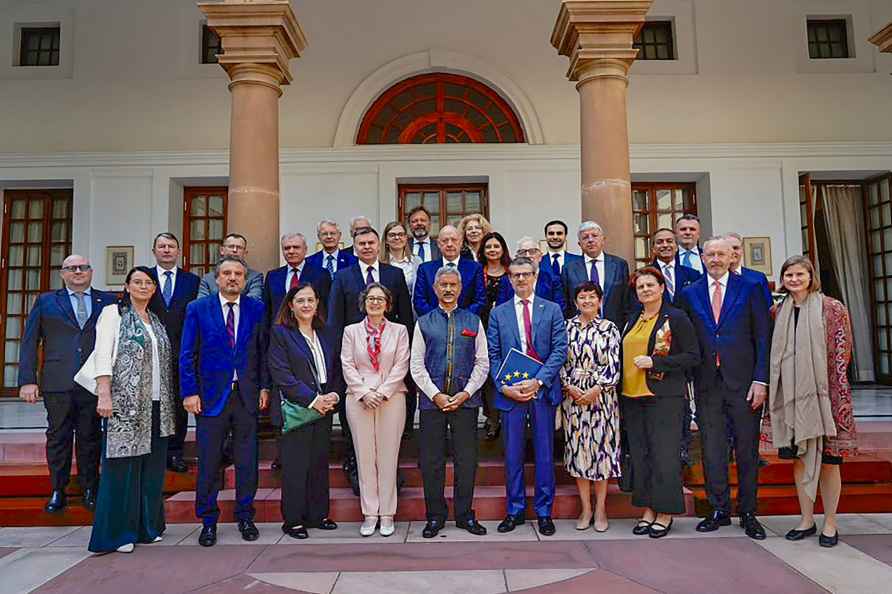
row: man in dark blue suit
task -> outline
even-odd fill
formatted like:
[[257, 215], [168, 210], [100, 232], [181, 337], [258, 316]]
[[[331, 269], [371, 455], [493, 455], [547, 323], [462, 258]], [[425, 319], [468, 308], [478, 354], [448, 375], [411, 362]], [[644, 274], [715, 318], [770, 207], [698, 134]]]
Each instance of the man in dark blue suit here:
[[[529, 258], [538, 270], [537, 281], [533, 292], [538, 296], [556, 303], [563, 311], [565, 307], [563, 292], [563, 287], [560, 276], [555, 276], [551, 268], [545, 265], [542, 252], [537, 241], [531, 237], [527, 236], [518, 239], [516, 256]], [[499, 303], [504, 302], [499, 299]]]
[[601, 286], [604, 296], [602, 302], [602, 317], [612, 321], [618, 328], [623, 329], [628, 307], [628, 292], [629, 276], [628, 265], [623, 259], [604, 252], [605, 236], [601, 227], [596, 222], [586, 221], [580, 225], [578, 232], [579, 244], [584, 253], [582, 261], [576, 260], [565, 263], [562, 273], [565, 307], [565, 317], [569, 319], [577, 313], [573, 297], [575, 286], [590, 280]]
[[[529, 258], [515, 258], [509, 268], [510, 280], [515, 290], [515, 298], [492, 309], [487, 335], [491, 377], [496, 386], [500, 386], [493, 403], [500, 411], [505, 454], [507, 505], [506, 516], [496, 529], [501, 533], [510, 532], [518, 525], [523, 524], [526, 505], [524, 471], [526, 428], [528, 419], [532, 430], [535, 453], [535, 508], [539, 532], [546, 536], [554, 535], [555, 529], [551, 516], [555, 492], [555, 480], [553, 455], [555, 410], [563, 398], [558, 374], [566, 359], [568, 342], [562, 311], [556, 304], [533, 295], [538, 269]], [[511, 349], [516, 349], [542, 362], [542, 366], [535, 376], [510, 386], [501, 384], [499, 372]]]
[[307, 263], [312, 266], [326, 270], [333, 281], [337, 271], [347, 268], [356, 262], [357, 258], [352, 251], [339, 248], [342, 235], [337, 223], [331, 220], [322, 220], [317, 225], [317, 237], [322, 246], [322, 249], [307, 257]]
[[728, 480], [728, 446], [726, 414], [733, 430], [735, 455], [738, 472], [738, 509], [741, 526], [752, 539], [765, 539], [765, 531], [756, 517], [758, 470], [758, 445], [762, 407], [767, 395], [770, 320], [768, 307], [757, 286], [730, 272], [731, 248], [726, 238], [713, 238], [704, 244], [704, 257], [707, 274], [682, 291], [680, 305], [688, 314], [695, 328], [704, 362], [695, 369], [697, 415], [702, 442], [704, 470], [709, 500], [714, 512], [697, 525], [698, 532], [709, 532], [730, 524], [730, 490]]
[[[36, 403], [42, 395], [47, 414], [46, 453], [52, 487], [52, 494], [44, 509], [50, 513], [62, 511], [66, 504], [65, 489], [70, 479], [73, 445], [77, 450], [78, 480], [83, 491], [83, 504], [90, 510], [95, 509], [101, 442], [100, 419], [96, 411], [97, 401], [95, 396], [74, 382], [74, 376], [94, 349], [96, 321], [103, 307], [115, 302], [115, 295], [91, 288], [92, 269], [88, 260], [80, 255], [70, 255], [63, 261], [60, 273], [65, 288], [40, 295], [31, 310], [21, 342], [18, 381], [20, 398], [29, 403]], [[43, 345], [43, 368], [38, 374], [38, 350]]]
[[458, 269], [462, 280], [462, 289], [457, 306], [478, 315], [486, 302], [486, 296], [482, 269], [480, 265], [472, 260], [460, 258], [461, 240], [457, 229], [450, 224], [440, 228], [437, 241], [442, 258], [424, 263], [418, 269], [414, 291], [413, 302], [416, 314], [420, 317], [437, 308], [438, 300], [433, 287], [437, 270], [442, 267], [454, 267]]
[[568, 228], [565, 222], [561, 220], [552, 220], [545, 224], [544, 229], [545, 236], [548, 247], [547, 256], [540, 261], [540, 270], [548, 268], [554, 276], [560, 280], [563, 268], [567, 263], [573, 260], [581, 260], [582, 256], [566, 251], [566, 244], [568, 233]]
[[[171, 233], [165, 232], [155, 237], [152, 250], [157, 264], [151, 270], [157, 289], [150, 300], [149, 309], [158, 316], [164, 326], [171, 344], [173, 361], [173, 382], [178, 385], [179, 369], [178, 362], [184, 320], [187, 305], [197, 298], [201, 278], [176, 266], [180, 256], [180, 247], [177, 237]], [[188, 414], [179, 402], [175, 412], [175, 433], [168, 441], [168, 453], [167, 468], [176, 472], [187, 472], [188, 468], [183, 458], [184, 444], [187, 431]]]
[[413, 208], [409, 211], [406, 219], [412, 236], [409, 246], [413, 254], [418, 256], [422, 263], [440, 259], [441, 255], [437, 243], [430, 238], [431, 221], [431, 217], [430, 213], [422, 204]]
[[[651, 246], [653, 257], [652, 265], [660, 270], [663, 274], [665, 281], [664, 301], [671, 305], [676, 305], [681, 294], [684, 289], [699, 279], [702, 275], [692, 268], [682, 266], [677, 259], [678, 248], [673, 230], [666, 228], [660, 228], [651, 237]], [[637, 299], [633, 290], [629, 293]]]
[[761, 272], [748, 268], [742, 266], [743, 256], [743, 240], [741, 235], [732, 232], [724, 235], [724, 237], [731, 247], [731, 272], [739, 275], [746, 280], [758, 286], [759, 293], [765, 298], [769, 308], [773, 305], [773, 299], [768, 281], [767, 276]]
[[203, 546], [214, 546], [217, 535], [216, 526], [220, 512], [217, 501], [223, 444], [230, 431], [233, 435], [233, 455], [236, 472], [236, 498], [235, 513], [242, 538], [247, 541], [257, 540], [259, 533], [253, 521], [255, 513], [253, 502], [257, 487], [257, 413], [268, 405], [269, 393], [268, 373], [263, 354], [265, 350], [265, 309], [262, 301], [241, 294], [246, 282], [248, 268], [243, 259], [226, 255], [216, 265], [216, 282], [220, 291], [194, 301], [187, 306], [180, 357], [180, 391], [186, 411], [196, 414], [199, 461], [196, 495], [196, 514], [204, 523], [198, 542]]

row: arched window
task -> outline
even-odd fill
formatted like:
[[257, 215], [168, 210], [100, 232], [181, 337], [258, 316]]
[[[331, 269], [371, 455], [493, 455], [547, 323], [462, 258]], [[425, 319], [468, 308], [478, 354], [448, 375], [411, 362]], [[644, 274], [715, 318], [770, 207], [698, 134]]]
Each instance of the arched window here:
[[519, 120], [509, 104], [493, 90], [479, 81], [460, 75], [441, 73], [432, 73], [415, 76], [395, 84], [377, 99], [364, 115], [356, 140], [357, 144], [428, 144], [451, 143], [525, 143], [525, 136]]

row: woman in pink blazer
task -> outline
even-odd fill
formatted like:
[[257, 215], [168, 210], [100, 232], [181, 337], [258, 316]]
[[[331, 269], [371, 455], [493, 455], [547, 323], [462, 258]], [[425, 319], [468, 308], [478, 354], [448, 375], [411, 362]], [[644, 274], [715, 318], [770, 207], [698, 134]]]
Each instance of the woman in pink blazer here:
[[397, 505], [397, 472], [399, 448], [406, 414], [406, 386], [404, 382], [409, 366], [410, 349], [408, 332], [406, 326], [386, 320], [385, 314], [392, 307], [392, 296], [389, 290], [379, 283], [370, 283], [359, 297], [359, 307], [367, 316], [360, 322], [347, 326], [344, 331], [341, 355], [343, 374], [346, 384], [346, 413], [352, 432], [357, 461], [362, 512], [365, 518], [360, 530], [361, 536], [371, 536], [380, 522], [380, 535], [389, 537], [394, 531], [394, 517]]

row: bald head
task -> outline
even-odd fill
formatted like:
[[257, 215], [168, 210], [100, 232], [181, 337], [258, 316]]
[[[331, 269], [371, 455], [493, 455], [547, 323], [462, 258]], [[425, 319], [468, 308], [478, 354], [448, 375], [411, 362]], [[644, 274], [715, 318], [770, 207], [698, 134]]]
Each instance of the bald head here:
[[63, 260], [62, 267], [60, 275], [66, 287], [71, 290], [77, 292], [81, 292], [90, 287], [92, 280], [92, 270], [89, 259], [77, 254], [71, 254]]
[[446, 225], [440, 229], [437, 239], [437, 243], [443, 257], [448, 260], [455, 260], [459, 258], [461, 242], [459, 233], [456, 227], [451, 225]]

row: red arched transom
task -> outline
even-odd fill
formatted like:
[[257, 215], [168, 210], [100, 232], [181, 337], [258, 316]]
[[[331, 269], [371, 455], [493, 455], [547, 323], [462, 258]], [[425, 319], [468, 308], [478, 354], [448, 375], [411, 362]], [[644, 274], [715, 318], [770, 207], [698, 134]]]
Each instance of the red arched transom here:
[[518, 143], [526, 141], [518, 118], [508, 103], [492, 89], [480, 82], [464, 76], [442, 73], [432, 73], [415, 76], [395, 84], [376, 100], [364, 115], [357, 137], [357, 144], [428, 144], [451, 143]]

